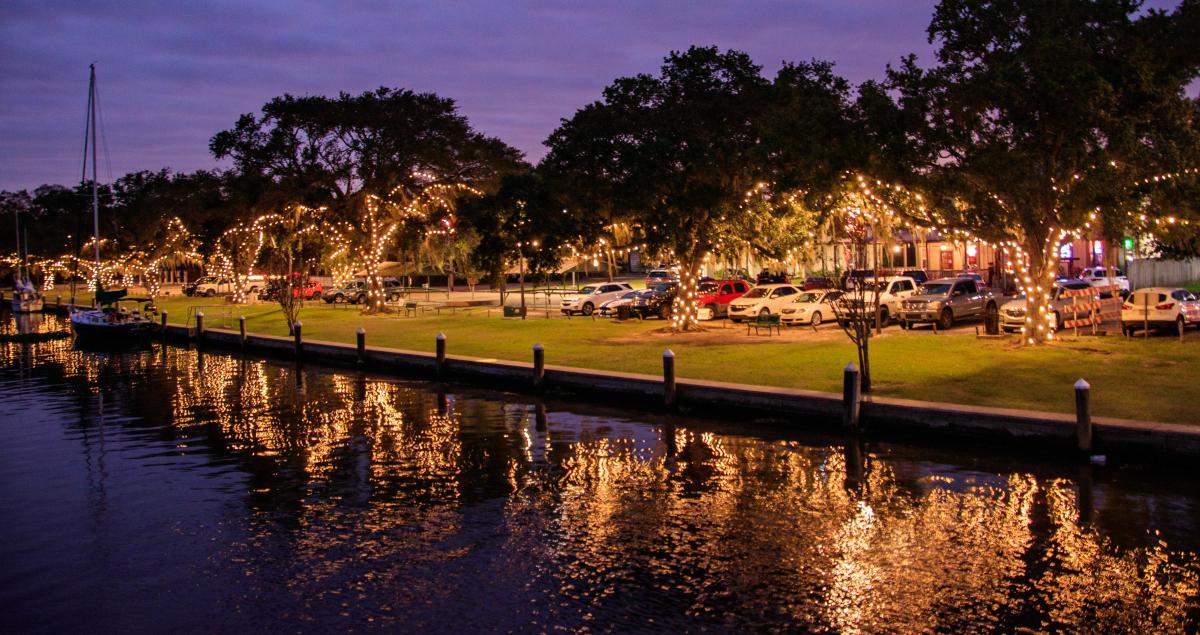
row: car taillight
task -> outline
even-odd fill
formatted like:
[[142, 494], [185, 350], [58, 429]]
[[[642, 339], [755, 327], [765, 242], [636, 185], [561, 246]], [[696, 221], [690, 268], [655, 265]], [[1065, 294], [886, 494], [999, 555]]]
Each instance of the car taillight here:
[[1129, 303], [1125, 303], [1121, 306], [1123, 310], [1134, 310], [1135, 308], [1134, 304]]
[[1154, 307], [1158, 310], [1169, 310], [1175, 306], [1175, 302], [1168, 302], [1166, 303], [1160, 303]]

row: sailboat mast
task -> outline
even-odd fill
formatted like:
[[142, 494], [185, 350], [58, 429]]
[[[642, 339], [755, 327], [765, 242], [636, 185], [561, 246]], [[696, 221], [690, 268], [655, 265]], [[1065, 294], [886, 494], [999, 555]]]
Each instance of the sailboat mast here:
[[97, 287], [100, 283], [100, 256], [97, 171], [97, 123], [96, 84], [94, 64], [89, 65], [90, 72], [89, 91], [92, 156], [92, 197], [94, 240], [94, 251]]

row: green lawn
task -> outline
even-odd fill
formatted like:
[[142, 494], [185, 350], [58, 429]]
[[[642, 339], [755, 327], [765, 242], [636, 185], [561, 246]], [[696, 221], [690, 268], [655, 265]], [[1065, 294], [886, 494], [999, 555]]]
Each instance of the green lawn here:
[[[854, 349], [836, 327], [814, 332], [797, 328], [780, 337], [747, 335], [744, 327], [723, 328], [715, 321], [701, 334], [673, 334], [661, 320], [623, 322], [589, 318], [520, 320], [483, 317], [483, 313], [412, 317], [361, 315], [356, 307], [307, 304], [301, 313], [305, 337], [353, 343], [358, 326], [365, 327], [369, 345], [432, 351], [437, 332], [446, 333], [449, 353], [489, 358], [529, 361], [533, 343], [545, 345], [547, 364], [654, 374], [661, 373], [661, 354], [666, 347], [675, 351], [680, 377], [840, 392], [842, 367], [854, 358]], [[1190, 332], [1184, 344], [1169, 335], [1127, 340], [1118, 336], [1082, 337], [1036, 349], [1016, 346], [1013, 340], [976, 340], [974, 327], [967, 325], [937, 336], [929, 331], [904, 332], [892, 326], [872, 342], [872, 361], [876, 395], [957, 403], [1066, 412], [1073, 411], [1073, 383], [1082, 376], [1091, 383], [1094, 412], [1098, 415], [1188, 423], [1200, 421], [1194, 413], [1198, 395], [1196, 370], [1200, 364], [1200, 333]], [[173, 322], [184, 322], [188, 305], [205, 304], [206, 324], [216, 327], [225, 319], [234, 327], [237, 314], [246, 314], [248, 331], [286, 335], [286, 326], [277, 305], [267, 304], [227, 307], [218, 301], [177, 298], [161, 302]]]

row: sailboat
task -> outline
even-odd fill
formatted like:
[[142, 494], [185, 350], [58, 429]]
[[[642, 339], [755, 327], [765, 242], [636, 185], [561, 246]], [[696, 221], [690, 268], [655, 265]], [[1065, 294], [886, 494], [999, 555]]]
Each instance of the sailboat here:
[[127, 298], [127, 289], [108, 291], [103, 289], [101, 272], [96, 147], [97, 125], [96, 80], [94, 64], [91, 64], [90, 71], [87, 124], [85, 129], [84, 174], [86, 178], [88, 139], [90, 133], [92, 168], [92, 198], [96, 304], [98, 308], [86, 310], [73, 310], [70, 315], [71, 327], [77, 338], [106, 342], [137, 337], [154, 329], [156, 323], [148, 317], [143, 310], [129, 310], [118, 305], [121, 300], [149, 303], [149, 298]]
[[18, 266], [14, 274], [14, 291], [11, 303], [11, 311], [16, 314], [39, 312], [43, 309], [43, 298], [30, 279], [27, 263], [27, 253], [28, 247], [27, 240], [22, 244], [22, 231], [20, 221], [20, 213], [15, 213], [16, 221], [16, 243], [19, 260]]

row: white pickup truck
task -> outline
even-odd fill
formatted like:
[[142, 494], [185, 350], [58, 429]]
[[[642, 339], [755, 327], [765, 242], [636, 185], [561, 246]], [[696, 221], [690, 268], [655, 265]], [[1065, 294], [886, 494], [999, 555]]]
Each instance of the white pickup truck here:
[[[229, 279], [209, 276], [197, 281], [193, 292], [194, 296], [214, 297], [218, 295], [234, 293], [234, 282]], [[249, 275], [245, 281], [245, 290], [247, 294], [257, 294], [260, 288], [264, 287], [265, 278], [261, 275]]]
[[[878, 304], [879, 317], [881, 325], [886, 326], [891, 319], [899, 317], [903, 309], [902, 302], [907, 298], [915, 294], [919, 286], [915, 279], [905, 276], [891, 276], [878, 279], [868, 277], [854, 284], [865, 284], [866, 288], [863, 293], [864, 303], [869, 307], [874, 308], [876, 303], [875, 294], [879, 293]], [[855, 294], [851, 291], [842, 296], [841, 300], [842, 314], [847, 314], [845, 303], [851, 301]], [[839, 319], [839, 323], [844, 323], [845, 319]]]

